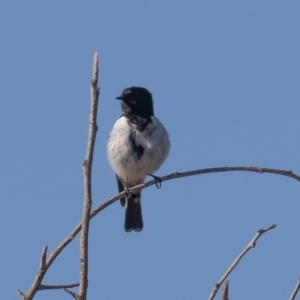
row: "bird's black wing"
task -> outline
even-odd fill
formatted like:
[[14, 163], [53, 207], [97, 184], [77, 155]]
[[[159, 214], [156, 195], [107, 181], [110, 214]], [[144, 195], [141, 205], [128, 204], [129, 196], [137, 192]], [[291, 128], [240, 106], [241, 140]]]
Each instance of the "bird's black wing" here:
[[[123, 192], [124, 190], [123, 184], [122, 183], [116, 174], [117, 183], [118, 185], [118, 189], [119, 193]], [[124, 208], [125, 204], [125, 197], [121, 198], [120, 199], [121, 204]]]

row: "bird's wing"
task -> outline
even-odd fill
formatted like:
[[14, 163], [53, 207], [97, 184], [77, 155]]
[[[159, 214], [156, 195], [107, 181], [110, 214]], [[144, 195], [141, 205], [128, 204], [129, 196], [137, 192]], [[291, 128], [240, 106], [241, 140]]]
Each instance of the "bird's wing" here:
[[[124, 187], [121, 181], [116, 174], [117, 183], [118, 185], [118, 189], [119, 193], [120, 193], [124, 191]], [[125, 204], [125, 197], [121, 198], [120, 199], [121, 204], [124, 208]]]

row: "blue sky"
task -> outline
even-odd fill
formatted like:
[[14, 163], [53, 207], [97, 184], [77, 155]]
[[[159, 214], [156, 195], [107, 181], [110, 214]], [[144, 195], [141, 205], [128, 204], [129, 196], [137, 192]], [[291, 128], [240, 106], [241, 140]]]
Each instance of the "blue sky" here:
[[[47, 244], [50, 252], [80, 221], [83, 195], [82, 166], [86, 148], [90, 99], [89, 83], [92, 75], [92, 60], [95, 50], [100, 54], [100, 82], [101, 90], [98, 121], [99, 126], [93, 168], [93, 201], [95, 206], [117, 193], [116, 181], [106, 158], [106, 141], [114, 122], [121, 114], [119, 104], [115, 99], [125, 87], [134, 85], [147, 87], [152, 93], [155, 103], [155, 113], [168, 129], [172, 144], [171, 154], [156, 175], [202, 168], [226, 166], [254, 166], [289, 169], [300, 175], [299, 155], [300, 73], [300, 1], [273, 1], [83, 1], [2, 1], [0, 12], [0, 113], [1, 163], [0, 174], [1, 190], [0, 213], [1, 242], [0, 273], [3, 299], [18, 299], [16, 288], [27, 291], [37, 271], [42, 248]], [[230, 172], [204, 175], [165, 182], [159, 191], [153, 186], [143, 191], [144, 230], [140, 233], [125, 233], [123, 229], [124, 212], [119, 203], [113, 204], [92, 220], [90, 234], [89, 299], [207, 299], [214, 285], [231, 262], [253, 237], [257, 229], [276, 222], [277, 228], [265, 234], [258, 242], [256, 248], [250, 251], [230, 276], [230, 299], [288, 299], [300, 275], [299, 243], [300, 213], [300, 184], [295, 180], [277, 175]], [[78, 237], [58, 258], [45, 277], [44, 284], [59, 284], [79, 281]], [[61, 291], [38, 292], [36, 299], [70, 299], [69, 295]]]

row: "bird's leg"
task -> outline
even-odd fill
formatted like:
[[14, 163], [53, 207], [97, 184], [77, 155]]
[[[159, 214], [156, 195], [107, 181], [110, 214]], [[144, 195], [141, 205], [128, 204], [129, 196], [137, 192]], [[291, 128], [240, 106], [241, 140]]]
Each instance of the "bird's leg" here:
[[128, 187], [127, 176], [125, 179], [125, 184], [124, 189], [127, 199], [131, 194], [131, 192], [129, 188]]
[[161, 186], [162, 181], [161, 177], [156, 176], [152, 174], [149, 174], [149, 176], [153, 177], [155, 181], [155, 184], [158, 189], [162, 187]]

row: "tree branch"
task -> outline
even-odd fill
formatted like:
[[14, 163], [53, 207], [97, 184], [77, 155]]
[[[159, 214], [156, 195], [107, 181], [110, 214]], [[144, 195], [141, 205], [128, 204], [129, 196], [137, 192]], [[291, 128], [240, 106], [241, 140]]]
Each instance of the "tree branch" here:
[[[197, 175], [212, 173], [216, 173], [234, 171], [242, 171], [253, 172], [262, 174], [263, 173], [270, 173], [289, 177], [295, 179], [300, 182], [300, 176], [299, 176], [295, 174], [290, 170], [282, 170], [269, 168], [245, 166], [240, 166], [236, 167], [220, 167], [214, 168], [200, 169], [184, 172], [177, 172], [161, 177], [162, 181], [166, 181], [174, 179], [192, 176]], [[148, 182], [135, 187], [130, 190], [135, 191], [140, 188], [144, 188], [152, 185], [156, 183], [155, 180], [152, 180]]]
[[[252, 167], [240, 166], [238, 167], [222, 167], [214, 168], [200, 169], [184, 172], [177, 172], [161, 177], [162, 182], [180, 178], [192, 176], [212, 173], [216, 173], [234, 171], [244, 171], [260, 173], [268, 173], [280, 175], [289, 177], [295, 179], [300, 182], [300, 176], [296, 175], [290, 170], [283, 170], [267, 168], [257, 167]], [[102, 203], [94, 209], [92, 210], [91, 214], [91, 218], [92, 218], [101, 211], [105, 208], [124, 196], [126, 192], [122, 192], [109, 199]], [[146, 188], [156, 184], [156, 180], [152, 180], [136, 186], [129, 190], [134, 193], [138, 191]]]
[[25, 299], [26, 296], [21, 290], [17, 289], [18, 294], [20, 295], [21, 299]]
[[83, 164], [84, 184], [84, 200], [82, 220], [80, 243], [80, 281], [78, 299], [82, 300], [86, 300], [87, 291], [88, 285], [88, 234], [89, 230], [90, 214], [92, 203], [92, 186], [91, 184], [93, 156], [97, 130], [98, 130], [97, 123], [97, 118], [98, 102], [100, 90], [98, 86], [98, 53], [96, 52], [94, 56], [93, 73], [91, 84], [91, 102], [90, 121], [88, 139], [86, 156]]
[[264, 229], [259, 229], [254, 237], [250, 242], [245, 248], [236, 258], [226, 271], [221, 278], [215, 285], [208, 299], [211, 300], [213, 300], [219, 288], [225, 280], [237, 265], [245, 254], [251, 249], [255, 247], [257, 240], [266, 232], [276, 227], [276, 224], [274, 224]]
[[59, 289], [63, 289], [77, 287], [79, 286], [79, 283], [74, 283], [72, 284], [55, 285], [46, 285], [40, 284], [39, 288], [38, 289], [38, 290], [42, 290]]
[[74, 299], [78, 300], [79, 299], [79, 295], [75, 293], [74, 292], [69, 290], [66, 288], [64, 288], [64, 291], [70, 294]]
[[[183, 172], [177, 172], [161, 177], [162, 182], [179, 178], [187, 177], [191, 176], [204, 174], [224, 172], [235, 171], [244, 171], [260, 173], [268, 173], [280, 175], [289, 177], [295, 179], [300, 182], [300, 176], [296, 175], [290, 170], [283, 170], [267, 168], [259, 167], [252, 167], [240, 166], [238, 167], [223, 167], [215, 168], [199, 169], [191, 171]], [[61, 252], [76, 236], [80, 232], [81, 228], [81, 223], [79, 223], [70, 233], [50, 254], [46, 262], [44, 269], [44, 273], [46, 273], [48, 269], [52, 264]], [[105, 201], [92, 210], [90, 214], [90, 219], [91, 219], [108, 206], [124, 196], [126, 192], [123, 192], [116, 195]], [[152, 180], [136, 186], [130, 189], [133, 192], [144, 189], [156, 184], [156, 180]], [[41, 284], [43, 277], [38, 274], [29, 291], [34, 291], [33, 287], [38, 279], [38, 285]], [[20, 296], [24, 300], [29, 300], [33, 299], [34, 294], [32, 293], [25, 295], [22, 296], [19, 291]], [[26, 299], [24, 298], [26, 295]]]
[[227, 279], [224, 283], [222, 295], [222, 300], [229, 300], [229, 282]]
[[299, 279], [289, 299], [290, 300], [294, 300], [300, 288], [300, 279]]
[[31, 286], [27, 294], [26, 295], [19, 290], [18, 291], [19, 294], [22, 300], [31, 300], [34, 296], [38, 290], [41, 283], [47, 270], [46, 263], [46, 258], [48, 246], [45, 246], [42, 253], [40, 263], [39, 270], [32, 285]]

